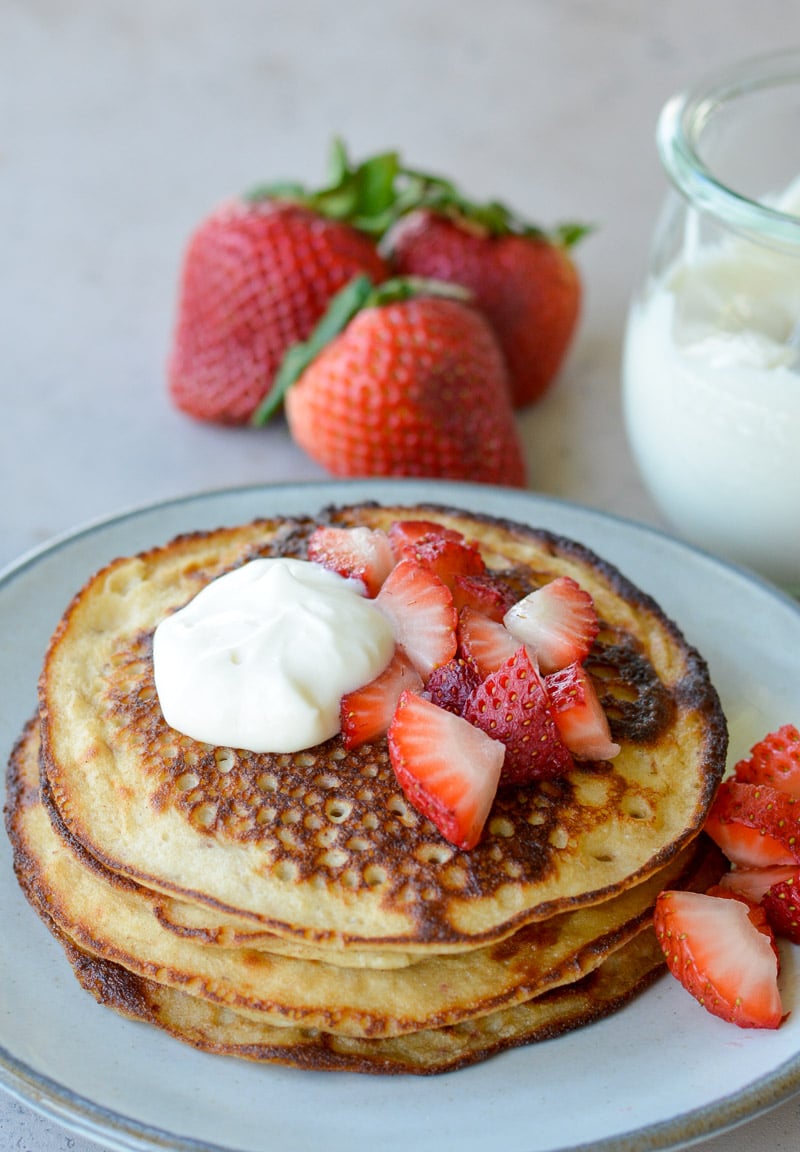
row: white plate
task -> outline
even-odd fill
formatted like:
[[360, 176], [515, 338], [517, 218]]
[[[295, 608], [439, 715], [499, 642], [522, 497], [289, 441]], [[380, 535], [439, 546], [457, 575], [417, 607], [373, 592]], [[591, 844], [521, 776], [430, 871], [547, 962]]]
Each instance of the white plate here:
[[[427, 1152], [444, 1146], [470, 1152], [491, 1143], [507, 1152], [563, 1152], [589, 1146], [596, 1152], [674, 1148], [715, 1133], [773, 1106], [800, 1089], [800, 978], [793, 948], [784, 949], [783, 991], [791, 1016], [778, 1032], [743, 1031], [713, 1019], [667, 976], [617, 1016], [561, 1038], [510, 1052], [463, 1071], [428, 1078], [309, 1073], [200, 1054], [144, 1025], [129, 1023], [97, 1005], [78, 987], [59, 947], [21, 897], [13, 876], [8, 843], [3, 835], [0, 856], [0, 1079], [11, 1092], [62, 1124], [113, 1149], [186, 1149], [242, 1152], [376, 1149]], [[24, 559], [0, 577], [0, 737], [8, 750], [35, 706], [36, 680], [47, 639], [72, 594], [102, 563], [192, 530], [242, 522], [265, 513], [315, 512], [324, 505], [372, 498], [385, 502], [433, 500], [528, 522], [585, 542], [655, 596], [707, 659], [731, 724], [733, 759], [774, 726], [800, 720], [800, 608], [753, 577], [654, 531], [600, 513], [522, 492], [448, 483], [375, 481], [279, 486], [204, 494], [136, 511], [86, 529]]]

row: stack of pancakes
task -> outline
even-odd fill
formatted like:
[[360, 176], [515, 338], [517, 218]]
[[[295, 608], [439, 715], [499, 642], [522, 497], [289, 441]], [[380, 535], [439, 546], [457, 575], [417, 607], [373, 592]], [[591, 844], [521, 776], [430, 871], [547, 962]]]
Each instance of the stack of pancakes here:
[[[512, 1046], [555, 1035], [616, 1010], [661, 972], [663, 959], [650, 926], [655, 895], [666, 887], [711, 885], [722, 867], [699, 831], [725, 765], [726, 726], [704, 662], [653, 601], [585, 547], [539, 530], [442, 507], [357, 506], [184, 536], [144, 554], [115, 561], [92, 578], [70, 604], [49, 646], [41, 678], [39, 710], [11, 754], [6, 818], [19, 881], [27, 897], [62, 944], [79, 980], [99, 1001], [206, 1050], [315, 1069], [430, 1073], [460, 1067]], [[168, 728], [161, 714], [153, 680], [152, 639], [156, 625], [218, 575], [257, 556], [305, 556], [307, 538], [318, 522], [388, 528], [394, 519], [436, 519], [480, 545], [485, 562], [523, 594], [560, 574], [570, 575], [592, 594], [602, 628], [587, 663], [622, 751], [610, 762], [582, 762], [566, 777], [499, 791], [480, 844], [467, 853], [454, 848], [406, 801], [391, 769], [385, 739], [346, 752], [339, 736], [300, 753], [276, 755], [203, 745]]]

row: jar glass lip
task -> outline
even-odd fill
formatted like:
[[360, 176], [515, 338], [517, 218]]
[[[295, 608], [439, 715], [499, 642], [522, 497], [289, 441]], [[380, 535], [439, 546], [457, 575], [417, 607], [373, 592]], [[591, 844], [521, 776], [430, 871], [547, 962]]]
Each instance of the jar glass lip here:
[[680, 191], [699, 207], [739, 231], [758, 234], [762, 238], [800, 248], [800, 218], [738, 193], [716, 178], [699, 156], [697, 148], [703, 129], [722, 104], [760, 90], [793, 85], [800, 91], [800, 49], [751, 58], [738, 63], [673, 96], [664, 106], [659, 117], [656, 136], [658, 151], [667, 174]]

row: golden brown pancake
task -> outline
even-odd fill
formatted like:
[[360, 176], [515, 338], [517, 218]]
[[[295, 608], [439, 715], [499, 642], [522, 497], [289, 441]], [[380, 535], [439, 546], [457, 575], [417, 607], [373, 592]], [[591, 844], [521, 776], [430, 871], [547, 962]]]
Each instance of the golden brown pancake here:
[[[551, 1036], [612, 1012], [653, 979], [664, 963], [650, 927], [654, 900], [663, 887], [708, 886], [720, 876], [720, 858], [699, 833], [726, 761], [726, 725], [704, 661], [652, 600], [585, 547], [546, 532], [451, 508], [358, 506], [329, 509], [317, 517], [276, 518], [179, 538], [138, 556], [118, 559], [89, 580], [67, 609], [48, 649], [40, 682], [40, 707], [10, 759], [6, 818], [17, 875], [27, 897], [65, 949], [80, 981], [98, 1000], [202, 1049], [311, 1068], [382, 1072], [438, 1072], [474, 1062], [504, 1048]], [[587, 663], [622, 751], [610, 762], [581, 762], [565, 777], [499, 791], [480, 843], [468, 853], [455, 848], [405, 799], [392, 770], [384, 738], [349, 752], [338, 736], [301, 753], [276, 755], [203, 745], [170, 729], [161, 714], [151, 664], [155, 626], [217, 576], [257, 556], [306, 556], [308, 537], [318, 522], [388, 528], [394, 519], [434, 519], [478, 544], [486, 564], [522, 595], [560, 574], [570, 575], [592, 594], [602, 626]]]
[[155, 1024], [186, 1042], [209, 1051], [308, 1068], [430, 1073], [460, 1067], [508, 1047], [550, 1037], [608, 1014], [649, 983], [664, 965], [651, 926], [653, 901], [660, 887], [686, 883], [703, 889], [718, 879], [723, 865], [718, 851], [701, 837], [658, 875], [602, 904], [565, 913], [524, 928], [501, 943], [460, 955], [422, 960], [410, 972], [338, 972], [322, 962], [294, 961], [178, 940], [162, 929], [137, 884], [104, 871], [78, 846], [58, 837], [41, 802], [38, 766], [38, 724], [32, 722], [16, 746], [9, 765], [6, 819], [18, 878], [27, 897], [64, 948], [79, 980], [99, 1001], [128, 1016]]
[[139, 975], [236, 1010], [240, 1014], [279, 1026], [289, 1024], [357, 1037], [382, 1037], [442, 1027], [539, 996], [549, 989], [581, 978], [650, 923], [655, 899], [661, 889], [686, 884], [705, 860], [705, 848], [695, 841], [658, 873], [603, 903], [582, 908], [525, 926], [503, 941], [457, 954], [425, 957], [411, 967], [386, 971], [343, 967], [246, 949], [203, 945], [163, 929], [141, 887], [102, 868], [61, 829], [60, 837], [41, 801], [38, 765], [39, 727], [33, 722], [17, 746], [10, 765], [8, 824], [19, 882], [31, 901], [43, 909], [60, 932], [85, 952], [112, 961]]
[[[660, 871], [697, 835], [725, 764], [725, 723], [704, 662], [652, 600], [589, 550], [553, 534], [452, 509], [361, 505], [310, 518], [278, 519], [186, 536], [134, 558], [119, 559], [92, 578], [69, 606], [48, 650], [40, 690], [44, 797], [54, 816], [101, 866], [163, 895], [251, 922], [260, 930], [316, 947], [413, 955], [474, 950], [560, 912], [606, 901]], [[317, 522], [388, 527], [393, 519], [423, 518], [441, 521], [479, 544], [486, 563], [524, 593], [556, 575], [569, 574], [592, 593], [603, 627], [587, 665], [600, 690], [620, 752], [612, 762], [581, 763], [565, 778], [499, 791], [481, 843], [468, 853], [454, 849], [405, 799], [392, 772], [384, 739], [348, 753], [338, 737], [296, 755], [255, 754], [203, 745], [171, 730], [162, 718], [154, 686], [151, 653], [153, 628], [214, 577], [256, 555], [305, 555], [307, 537]]]
[[100, 1003], [132, 1019], [144, 1021], [201, 1050], [258, 1062], [284, 1064], [308, 1070], [388, 1074], [435, 1074], [466, 1067], [512, 1047], [552, 1039], [578, 1027], [591, 1024], [616, 1011], [651, 984], [663, 970], [663, 957], [652, 929], [645, 929], [584, 978], [530, 1001], [448, 1027], [383, 1039], [345, 1037], [297, 1027], [274, 1027], [136, 975], [112, 963], [87, 954], [68, 941], [62, 942], [79, 981]]

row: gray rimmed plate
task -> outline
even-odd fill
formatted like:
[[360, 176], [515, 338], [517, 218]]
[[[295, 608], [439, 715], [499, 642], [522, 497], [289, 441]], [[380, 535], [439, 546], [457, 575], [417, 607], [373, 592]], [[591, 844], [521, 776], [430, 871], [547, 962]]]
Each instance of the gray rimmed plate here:
[[[245, 1063], [195, 1052], [151, 1028], [123, 1020], [98, 1006], [78, 987], [61, 951], [18, 892], [5, 836], [0, 841], [0, 1081], [8, 1091], [72, 1130], [115, 1150], [192, 1149], [217, 1152], [396, 1150], [430, 1152], [443, 1146], [483, 1152], [488, 1136], [506, 1152], [674, 1149], [753, 1117], [800, 1090], [800, 972], [794, 948], [784, 948], [782, 986], [789, 1018], [778, 1032], [741, 1031], [708, 1015], [667, 976], [616, 1016], [561, 1038], [510, 1052], [464, 1071], [428, 1078], [311, 1073]], [[386, 503], [433, 501], [527, 522], [579, 540], [597, 551], [657, 599], [707, 659], [730, 723], [732, 763], [772, 727], [800, 720], [800, 606], [764, 582], [656, 531], [579, 506], [519, 491], [445, 482], [391, 480], [280, 485], [204, 493], [137, 510], [91, 525], [23, 558], [0, 576], [0, 738], [7, 753], [35, 707], [37, 679], [46, 642], [71, 596], [102, 563], [189, 531], [239, 523], [263, 514], [313, 512], [328, 504], [375, 499]]]

